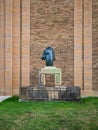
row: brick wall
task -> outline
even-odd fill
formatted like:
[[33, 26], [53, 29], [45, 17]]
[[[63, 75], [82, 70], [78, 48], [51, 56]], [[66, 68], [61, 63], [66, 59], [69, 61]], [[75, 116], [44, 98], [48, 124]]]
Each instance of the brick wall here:
[[31, 14], [30, 22], [31, 28], [31, 42], [30, 49], [31, 47], [30, 54], [30, 64], [31, 80], [31, 84], [32, 86], [36, 86], [38, 83], [38, 69], [39, 69], [45, 66], [44, 61], [43, 62], [40, 58], [44, 49], [49, 46], [50, 46], [54, 49], [56, 58], [56, 61], [54, 62], [54, 66], [61, 68], [62, 68], [63, 72], [63, 80], [62, 85], [67, 85], [65, 86], [72, 85], [73, 85], [73, 79], [74, 81], [73, 74], [74, 69], [73, 71], [74, 54], [73, 56], [74, 50], [74, 39], [73, 41], [74, 33], [74, 1], [72, 0], [66, 0], [68, 1], [62, 0], [42, 0], [34, 1], [36, 0], [31, 0], [31, 6], [30, 10]]
[[[29, 50], [30, 46], [30, 5], [30, 0], [0, 0], [0, 95], [18, 95], [19, 93], [19, 87], [22, 86], [29, 86], [30, 74], [29, 72], [30, 66], [29, 62], [30, 56]], [[22, 16], [20, 19], [20, 15]], [[20, 8], [21, 6], [21, 10]]]
[[93, 31], [92, 35], [93, 33], [93, 41], [92, 39], [93, 43], [93, 49], [92, 47], [93, 51], [93, 62], [92, 60], [93, 64], [93, 90], [98, 90], [98, 0], [93, 0], [93, 16], [92, 14], [93, 18], [92, 28], [93, 26], [92, 30], [93, 28], [92, 32]]
[[[0, 95], [15, 95], [19, 93], [19, 86], [29, 86], [30, 84], [33, 86], [38, 86], [38, 77], [39, 77], [38, 73], [39, 69], [45, 66], [45, 62], [40, 59], [44, 49], [49, 46], [53, 47], [55, 52], [56, 60], [53, 64], [57, 67], [62, 68], [63, 74], [63, 80], [62, 85], [68, 86], [73, 85], [80, 86], [82, 90], [82, 95], [98, 95], [98, 36], [98, 25], [97, 27], [98, 21], [98, 0], [39, 0], [0, 0], [0, 34], [1, 32], [0, 39]], [[54, 75], [46, 75], [46, 82], [48, 87], [51, 80], [53, 87], [54, 83]], [[97, 90], [97, 91], [92, 91], [92, 89]]]

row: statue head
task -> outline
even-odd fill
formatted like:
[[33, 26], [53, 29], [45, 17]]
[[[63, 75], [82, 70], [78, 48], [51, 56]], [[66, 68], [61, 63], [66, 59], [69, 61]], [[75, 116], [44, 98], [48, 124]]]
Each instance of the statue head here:
[[43, 52], [43, 54], [41, 58], [41, 59], [46, 61], [46, 66], [53, 66], [53, 62], [55, 59], [54, 51], [53, 48], [49, 47], [47, 47]]

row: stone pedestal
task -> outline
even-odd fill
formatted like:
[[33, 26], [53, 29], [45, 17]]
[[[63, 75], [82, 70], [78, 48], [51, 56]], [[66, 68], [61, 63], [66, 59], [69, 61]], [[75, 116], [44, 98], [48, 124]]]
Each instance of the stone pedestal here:
[[73, 86], [71, 87], [60, 86], [50, 87], [40, 86], [38, 87], [21, 87], [20, 90], [20, 100], [18, 101], [30, 101], [37, 100], [41, 101], [39, 100], [46, 101], [52, 101], [56, 100], [58, 101], [62, 100], [69, 101], [73, 100], [74, 101], [79, 101], [80, 99], [81, 94], [80, 96], [80, 89], [81, 91], [80, 87]]
[[60, 85], [61, 85], [62, 81], [62, 69], [61, 68], [57, 68], [54, 66], [49, 67], [51, 66], [42, 68], [41, 69], [39, 73], [39, 77], [40, 81], [39, 79], [39, 84], [41, 84], [45, 85], [45, 80], [46, 82], [45, 78], [45, 75], [48, 74], [54, 74], [55, 76], [55, 86]]

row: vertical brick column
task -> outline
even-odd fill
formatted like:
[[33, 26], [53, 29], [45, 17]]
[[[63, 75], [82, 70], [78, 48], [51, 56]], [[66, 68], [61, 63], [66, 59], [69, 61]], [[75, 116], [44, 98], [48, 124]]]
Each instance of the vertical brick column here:
[[12, 95], [12, 0], [5, 0], [5, 95]]
[[5, 31], [4, 29], [5, 21], [5, 9], [4, 4], [5, 6], [4, 0], [0, 0], [0, 95], [4, 95], [4, 80], [5, 82], [4, 77], [4, 72], [5, 74], [4, 70], [5, 64], [4, 65], [5, 59], [5, 55], [4, 57], [5, 53], [4, 50], [5, 50], [4, 46], [5, 42], [4, 44], [4, 39], [5, 33], [4, 35]]
[[13, 25], [12, 32], [13, 34], [12, 39], [13, 37], [12, 42], [13, 43], [12, 50], [12, 54], [13, 64], [12, 63], [13, 67], [12, 75], [13, 75], [12, 79], [13, 91], [13, 95], [15, 95], [19, 93], [20, 81], [20, 0], [13, 0], [13, 18], [12, 16]]
[[[1, 74], [2, 72], [1, 67], [2, 69], [1, 60], [1, 51], [2, 47], [1, 46], [2, 46], [1, 39], [2, 36], [1, 35], [2, 34], [1, 31], [1, 26], [2, 28], [1, 23], [1, 14], [2, 16], [1, 9], [1, 0], [0, 1], [0, 87], [0, 91], [2, 91], [2, 88], [1, 81], [2, 83], [1, 78]], [[1, 95], [2, 92], [0, 92], [0, 95]]]
[[82, 0], [74, 0], [74, 85], [76, 86], [80, 86], [82, 89]]
[[4, 43], [5, 45], [4, 40], [5, 42], [5, 36], [4, 38], [5, 34], [5, 26], [4, 28], [5, 24], [5, 6], [4, 8], [5, 4], [4, 0], [0, 0], [0, 95], [4, 95], [4, 80], [5, 82], [4, 78], [5, 76], [4, 75], [5, 71], [4, 73], [5, 63], [4, 65], [5, 59], [5, 51], [4, 53], [5, 49], [4, 47], [5, 47]]
[[22, 78], [21, 81], [22, 79], [21, 83], [22, 81], [21, 85], [24, 86], [29, 86], [30, 84], [30, 0], [22, 0], [22, 40], [21, 45], [22, 43], [21, 48], [22, 46], [21, 55], [22, 60], [21, 65], [21, 67], [22, 65], [21, 70], [22, 68], [21, 73]]
[[84, 90], [92, 90], [92, 0], [84, 0]]

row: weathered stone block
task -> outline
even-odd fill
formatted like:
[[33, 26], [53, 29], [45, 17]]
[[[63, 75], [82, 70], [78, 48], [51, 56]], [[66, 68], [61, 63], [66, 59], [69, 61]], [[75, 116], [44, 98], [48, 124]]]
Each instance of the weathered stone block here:
[[70, 100], [68, 101], [73, 100], [80, 100], [80, 95], [81, 97], [80, 91], [80, 87], [73, 86], [67, 87], [65, 92], [62, 92], [61, 90], [60, 97], [65, 99], [66, 100]]
[[80, 100], [80, 87], [73, 87], [75, 86], [71, 87], [66, 87], [68, 88], [64, 87], [49, 87], [42, 86], [38, 87], [21, 87], [20, 90], [20, 99], [24, 101], [28, 101], [29, 99], [29, 101], [38, 100], [49, 100], [47, 101], [56, 100], [66, 100], [64, 101], [71, 100]]

